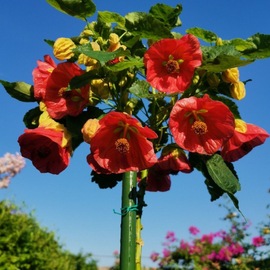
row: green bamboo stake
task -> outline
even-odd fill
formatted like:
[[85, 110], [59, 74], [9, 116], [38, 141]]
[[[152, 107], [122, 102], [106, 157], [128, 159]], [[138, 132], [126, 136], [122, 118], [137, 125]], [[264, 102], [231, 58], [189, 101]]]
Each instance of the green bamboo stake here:
[[121, 228], [120, 251], [120, 270], [136, 270], [136, 264], [135, 260], [136, 256], [136, 214], [137, 210], [136, 199], [136, 195], [137, 173], [135, 172], [128, 172], [124, 174], [122, 184], [122, 197]]

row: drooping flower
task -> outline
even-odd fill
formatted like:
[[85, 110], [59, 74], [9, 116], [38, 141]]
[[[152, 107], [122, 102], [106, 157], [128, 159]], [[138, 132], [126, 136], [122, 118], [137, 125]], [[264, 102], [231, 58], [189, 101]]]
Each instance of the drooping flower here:
[[264, 129], [255, 125], [247, 123], [240, 119], [235, 119], [235, 130], [233, 135], [223, 146], [221, 152], [222, 157], [225, 161], [232, 162], [236, 161], [247, 154], [255, 147], [260, 145], [264, 143], [266, 139], [270, 136]]
[[234, 116], [227, 106], [223, 102], [212, 100], [206, 93], [201, 99], [194, 96], [187, 98], [180, 99], [174, 106], [171, 112], [169, 122], [169, 126], [176, 143], [182, 148], [191, 152], [196, 152], [200, 154], [204, 154], [211, 155], [220, 149], [229, 138], [233, 135], [235, 126], [234, 121]]
[[162, 151], [160, 158], [158, 160], [158, 165], [161, 169], [162, 170], [168, 172], [166, 173], [174, 174], [178, 173], [180, 171], [184, 173], [189, 173], [193, 171], [193, 168], [188, 160], [186, 155], [184, 151], [176, 144], [171, 144], [166, 146], [165, 146]]
[[47, 81], [52, 72], [56, 67], [57, 66], [53, 60], [49, 55], [45, 55], [44, 57], [44, 61], [37, 60], [37, 67], [33, 70], [32, 75], [33, 75], [34, 91], [34, 97], [38, 100], [43, 100], [45, 95], [47, 83]]
[[[99, 166], [109, 172], [117, 174], [129, 171], [140, 171], [148, 168], [154, 165], [157, 161], [152, 142], [146, 139], [153, 139], [157, 138], [157, 134], [148, 127], [143, 127], [138, 120], [125, 113], [117, 112], [110, 112], [103, 117], [99, 122], [100, 127], [91, 139], [91, 153], [88, 155], [87, 160], [90, 166], [98, 173], [104, 173], [104, 171], [100, 172], [98, 166]], [[95, 163], [99, 165], [95, 167]]]
[[163, 39], [153, 44], [147, 51], [144, 56], [144, 62], [146, 69], [146, 78], [151, 86], [162, 92], [169, 93], [181, 93], [187, 89], [191, 83], [195, 69], [201, 65], [202, 61], [202, 54], [199, 42], [197, 38], [190, 34], [188, 34], [179, 39]]
[[46, 91], [44, 99], [48, 112], [51, 117], [55, 119], [60, 119], [66, 115], [75, 116], [79, 115], [83, 110], [89, 101], [89, 85], [85, 85], [80, 88], [74, 89], [68, 89], [69, 83], [73, 77], [82, 75], [84, 72], [79, 66], [74, 63], [64, 62], [66, 63], [61, 63], [54, 69], [52, 73], [48, 79], [46, 87]]
[[71, 146], [70, 144], [71, 138], [69, 134], [64, 126], [52, 120], [45, 111], [40, 117], [40, 124], [37, 128], [33, 129], [26, 129], [24, 134], [21, 135], [18, 139], [22, 156], [31, 160], [34, 166], [42, 173], [48, 172], [54, 174], [58, 174], [64, 170], [68, 166], [71, 154]]
[[77, 48], [76, 47], [75, 43], [69, 38], [61, 37], [55, 40], [53, 47], [53, 53], [55, 57], [59, 60], [66, 60], [72, 58], [74, 55], [73, 49]]

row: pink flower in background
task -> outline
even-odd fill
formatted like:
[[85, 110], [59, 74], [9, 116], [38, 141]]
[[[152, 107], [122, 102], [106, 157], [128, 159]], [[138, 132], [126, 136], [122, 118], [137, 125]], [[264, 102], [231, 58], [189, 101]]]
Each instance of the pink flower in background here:
[[193, 226], [190, 226], [189, 228], [189, 232], [193, 235], [198, 235], [196, 234], [200, 233], [200, 231], [197, 227]]
[[253, 237], [252, 240], [252, 244], [256, 247], [258, 247], [262, 246], [265, 242], [264, 238], [261, 236], [256, 236], [258, 237]]

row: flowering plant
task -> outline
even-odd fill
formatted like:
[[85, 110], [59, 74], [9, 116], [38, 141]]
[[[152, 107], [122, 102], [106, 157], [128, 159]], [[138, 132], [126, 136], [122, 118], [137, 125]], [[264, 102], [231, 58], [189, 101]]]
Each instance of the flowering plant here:
[[[255, 147], [264, 143], [269, 134], [263, 129], [242, 119], [235, 101], [245, 97], [245, 88], [248, 81], [241, 82], [238, 67], [250, 64], [255, 60], [269, 57], [269, 35], [256, 34], [247, 39], [223, 40], [213, 32], [199, 28], [192, 28], [183, 33], [173, 31], [181, 25], [180, 15], [182, 11], [181, 4], [174, 7], [163, 4], [157, 4], [151, 7], [149, 12], [131, 12], [124, 16], [115, 12], [98, 11], [96, 21], [89, 22], [87, 18], [95, 14], [96, 10], [95, 4], [90, 0], [47, 0], [48, 3], [61, 12], [86, 21], [85, 28], [75, 37], [60, 37], [55, 40], [45, 40], [52, 49], [52, 55], [45, 55], [43, 60], [38, 60], [32, 72], [34, 83], [0, 81], [6, 90], [12, 97], [24, 102], [33, 102], [37, 106], [25, 114], [24, 119], [26, 130], [18, 139], [22, 155], [31, 160], [34, 166], [42, 173], [59, 174], [68, 167], [70, 159], [78, 146], [83, 143], [89, 143], [89, 153], [86, 158], [93, 180], [102, 188], [114, 187], [118, 181], [123, 180], [122, 221], [123, 232], [122, 239], [134, 239], [120, 250], [120, 259], [123, 269], [132, 269], [130, 265], [130, 254], [134, 254], [135, 241], [137, 246], [136, 256], [139, 257], [141, 244], [139, 232], [135, 238], [134, 228], [140, 231], [140, 225], [132, 226], [141, 218], [145, 191], [169, 191], [171, 182], [170, 175], [181, 172], [189, 173], [196, 169], [202, 172], [212, 201], [227, 193], [239, 210], [235, 193], [240, 190], [240, 183], [232, 163], [243, 157]], [[133, 236], [126, 237], [127, 232]]]
[[228, 212], [223, 220], [229, 222], [230, 226], [228, 231], [222, 230], [212, 233], [204, 234], [200, 235], [200, 230], [195, 226], [189, 226], [189, 232], [192, 240], [188, 241], [181, 239], [177, 239], [175, 233], [171, 231], [168, 232], [163, 243], [164, 248], [161, 254], [154, 252], [151, 255], [151, 260], [158, 263], [160, 269], [186, 269], [217, 270], [222, 269], [226, 270], [241, 269], [245, 270], [252, 269], [269, 269], [270, 263], [269, 258], [270, 232], [269, 225], [269, 220], [259, 226], [259, 231], [258, 235], [251, 237], [250, 228], [252, 223], [241, 220], [239, 215], [232, 210], [227, 208]]

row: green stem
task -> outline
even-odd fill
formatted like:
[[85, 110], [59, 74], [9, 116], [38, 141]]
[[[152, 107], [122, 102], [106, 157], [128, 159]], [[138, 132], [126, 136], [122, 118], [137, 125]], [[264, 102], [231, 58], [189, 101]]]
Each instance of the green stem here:
[[136, 190], [137, 176], [136, 172], [128, 172], [124, 174], [122, 184], [122, 210], [121, 229], [120, 252], [120, 270], [135, 270], [136, 268], [135, 258], [136, 248], [136, 209], [133, 208], [136, 207]]

